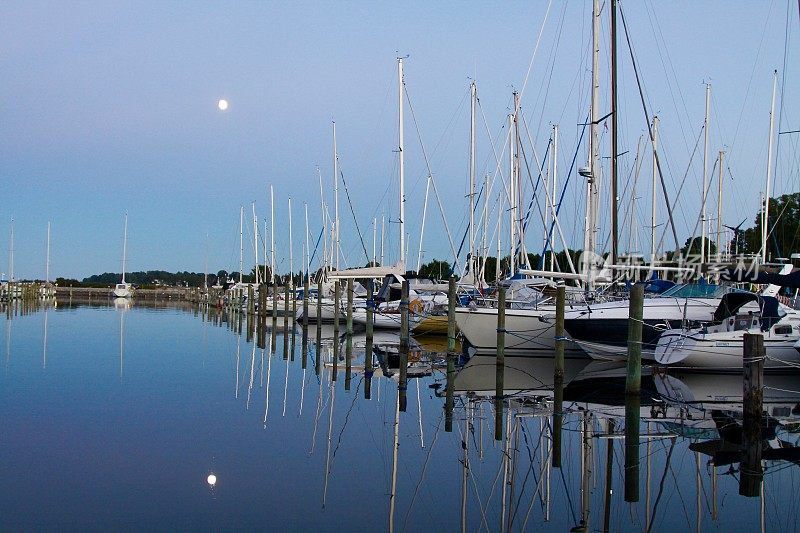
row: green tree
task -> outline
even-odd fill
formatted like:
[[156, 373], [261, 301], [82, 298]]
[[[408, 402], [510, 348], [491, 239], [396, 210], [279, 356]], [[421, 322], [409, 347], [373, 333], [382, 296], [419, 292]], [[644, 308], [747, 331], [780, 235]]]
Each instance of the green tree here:
[[445, 279], [449, 277], [452, 271], [452, 268], [449, 262], [435, 259], [421, 266], [418, 273], [419, 276], [435, 279]]

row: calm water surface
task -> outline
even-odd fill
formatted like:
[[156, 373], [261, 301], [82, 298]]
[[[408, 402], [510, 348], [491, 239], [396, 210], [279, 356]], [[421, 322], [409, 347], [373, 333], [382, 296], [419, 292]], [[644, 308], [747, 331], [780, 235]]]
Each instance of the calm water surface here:
[[[694, 530], [787, 531], [798, 530], [797, 408], [799, 395], [767, 389], [765, 407], [779, 426], [765, 434], [763, 495], [749, 498], [739, 496], [740, 467], [735, 418], [725, 418], [741, 399], [740, 376], [645, 376], [640, 410], [639, 472], [638, 503], [625, 503], [625, 407], [621, 395], [624, 371], [583, 361], [568, 360], [561, 441], [562, 467], [552, 468], [554, 437], [552, 360], [507, 358], [503, 441], [494, 441], [494, 358], [473, 358], [455, 374], [452, 433], [445, 431], [446, 373], [441, 338], [412, 342], [406, 411], [398, 414], [397, 337], [380, 333], [368, 401], [365, 396], [363, 336], [355, 336], [348, 381], [345, 342], [334, 344], [332, 327], [311, 328], [304, 358], [302, 328], [284, 330], [282, 319], [260, 335], [250, 335], [246, 325], [224, 315], [174, 308], [62, 306], [24, 314], [4, 315], [0, 384], [0, 530], [126, 530], [245, 529], [320, 530], [473, 531], [565, 531], [585, 523], [587, 530], [642, 531]], [[796, 376], [767, 378], [775, 389], [800, 390]], [[213, 488], [207, 481], [212, 472], [218, 478]]]

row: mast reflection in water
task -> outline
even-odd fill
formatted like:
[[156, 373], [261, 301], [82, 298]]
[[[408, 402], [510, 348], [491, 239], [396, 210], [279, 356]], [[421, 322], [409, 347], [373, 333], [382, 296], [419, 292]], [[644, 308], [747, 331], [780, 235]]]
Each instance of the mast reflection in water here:
[[[376, 331], [372, 353], [366, 354], [364, 334], [334, 338], [332, 325], [303, 327], [280, 321], [250, 319], [224, 310], [145, 306], [118, 308], [106, 300], [97, 305], [5, 310], [4, 370], [0, 379], [0, 473], [13, 483], [0, 493], [0, 529], [202, 529], [441, 530], [487, 531], [570, 530], [656, 531], [712, 528], [796, 530], [799, 395], [797, 375], [765, 375], [764, 406], [758, 463], [744, 466], [754, 447], [742, 448], [741, 376], [643, 372], [641, 396], [625, 404], [623, 367], [568, 358], [562, 391], [555, 391], [552, 358], [505, 357], [502, 440], [495, 441], [495, 358], [486, 355], [458, 361], [452, 379], [452, 432], [447, 432], [447, 357], [432, 339], [413, 339], [409, 348], [407, 410], [399, 411], [399, 337]], [[739, 496], [743, 480], [753, 497]], [[562, 409], [554, 411], [557, 392]]]

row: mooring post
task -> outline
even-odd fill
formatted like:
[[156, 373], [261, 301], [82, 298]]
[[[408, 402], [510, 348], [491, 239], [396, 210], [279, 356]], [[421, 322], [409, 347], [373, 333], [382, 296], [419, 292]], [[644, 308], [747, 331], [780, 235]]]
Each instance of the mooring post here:
[[316, 308], [316, 318], [318, 331], [321, 326], [322, 322], [322, 281], [321, 276], [318, 280], [317, 285]]
[[641, 387], [641, 364], [644, 288], [644, 284], [638, 283], [633, 285], [630, 292], [628, 329], [628, 351], [626, 385], [626, 394], [631, 395], [639, 395]]
[[248, 315], [254, 315], [255, 310], [255, 306], [254, 289], [252, 284], [248, 284], [247, 295], [247, 311]]
[[409, 284], [407, 279], [402, 282], [400, 307], [401, 315], [400, 348], [399, 349], [399, 382], [398, 386], [399, 394], [399, 408], [401, 412], [406, 412], [407, 395], [407, 374], [409, 343]]
[[625, 470], [625, 475], [624, 502], [639, 502], [639, 469], [640, 465], [639, 461], [640, 447], [640, 397], [638, 393], [636, 394], [626, 394], [625, 401], [625, 456], [624, 460]]
[[272, 311], [273, 327], [277, 320], [278, 312], [277, 314], [278, 296], [278, 288], [277, 283], [273, 275], [273, 290], [272, 307]]
[[497, 344], [496, 367], [495, 417], [495, 440], [502, 440], [503, 436], [503, 405], [504, 383], [505, 332], [505, 322], [506, 288], [500, 285], [498, 292], [497, 315]]
[[284, 328], [288, 330], [288, 324], [290, 315], [289, 298], [290, 293], [290, 289], [288, 281], [284, 285]]
[[447, 374], [445, 412], [445, 432], [452, 432], [454, 401], [454, 390], [455, 364], [457, 356], [455, 352], [455, 319], [456, 297], [456, 283], [455, 276], [451, 275], [449, 279], [448, 290], [448, 331], [447, 358]]
[[347, 301], [346, 328], [346, 332], [348, 336], [352, 336], [353, 332], [353, 279], [351, 278], [347, 280]]
[[334, 284], [334, 314], [333, 337], [333, 360], [332, 381], [336, 381], [338, 377], [338, 362], [340, 347], [340, 330], [339, 326], [340, 312], [340, 281], [336, 280]]
[[564, 317], [565, 313], [565, 286], [563, 281], [559, 281], [556, 294], [555, 344], [554, 373], [553, 431], [553, 445], [551, 463], [553, 467], [561, 468], [561, 451], [563, 420], [563, 396], [565, 356], [564, 357], [565, 341]]
[[365, 352], [364, 358], [365, 380], [364, 398], [368, 400], [371, 399], [371, 385], [373, 374], [373, 329], [374, 281], [370, 278], [367, 285], [366, 320], [366, 329]]
[[309, 300], [310, 282], [308, 274], [304, 277], [303, 300], [303, 326], [306, 328], [309, 322], [308, 318], [309, 308]]
[[739, 493], [743, 496], [750, 497], [755, 497], [760, 495], [763, 478], [763, 470], [761, 462], [762, 450], [762, 440], [761, 431], [763, 407], [763, 372], [766, 354], [763, 335], [745, 333], [743, 347], [743, 422]]

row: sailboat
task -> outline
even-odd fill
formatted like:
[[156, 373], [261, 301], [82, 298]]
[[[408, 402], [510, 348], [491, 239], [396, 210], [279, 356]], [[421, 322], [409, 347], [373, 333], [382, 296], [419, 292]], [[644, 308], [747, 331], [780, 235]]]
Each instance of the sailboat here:
[[128, 216], [126, 212], [125, 217], [124, 230], [123, 251], [122, 270], [121, 281], [117, 284], [113, 290], [113, 294], [115, 298], [130, 298], [132, 295], [132, 285], [125, 281], [126, 260], [127, 244], [127, 228]]

